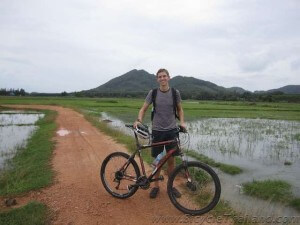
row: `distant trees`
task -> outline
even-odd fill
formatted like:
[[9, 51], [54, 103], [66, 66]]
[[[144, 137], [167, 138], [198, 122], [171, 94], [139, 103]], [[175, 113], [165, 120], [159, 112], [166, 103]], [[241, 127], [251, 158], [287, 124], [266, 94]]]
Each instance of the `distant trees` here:
[[[216, 92], [205, 90], [194, 90], [182, 89], [184, 90], [179, 89], [183, 100], [191, 99], [198, 100], [207, 100], [230, 101], [239, 101], [262, 102], [291, 102], [300, 103], [300, 94], [285, 94], [279, 91], [273, 92], [245, 92], [241, 93], [233, 91], [214, 91]], [[32, 96], [67, 97], [103, 97], [116, 98], [120, 97], [125, 98], [143, 98], [147, 95], [148, 91], [124, 91], [106, 92], [88, 91], [72, 92], [68, 93], [64, 91], [60, 93], [27, 93], [23, 88], [19, 89], [8, 89], [2, 88], [0, 91], [0, 96]]]
[[0, 95], [3, 96], [24, 96], [28, 94], [29, 93], [26, 93], [24, 89], [20, 88], [22, 89], [9, 89], [1, 88], [0, 91]]
[[61, 94], [61, 96], [68, 96], [68, 93], [65, 91], [64, 90]]
[[[184, 90], [180, 90], [182, 100], [192, 99], [197, 100], [207, 100], [230, 101], [239, 101], [262, 102], [300, 102], [300, 95], [295, 94], [293, 95], [289, 94], [285, 94], [281, 92], [277, 92], [271, 93], [267, 92], [257, 93], [248, 92], [240, 93], [235, 91], [231, 92], [224, 91], [212, 92], [203, 90], [199, 91], [191, 90], [193, 91]], [[134, 98], [143, 98], [147, 95], [148, 91], [141, 92], [137, 92], [131, 91], [132, 92], [125, 91], [121, 92], [100, 92], [84, 91], [80, 91], [82, 92], [69, 93], [70, 96], [81, 97], [108, 97], [113, 98], [117, 97]]]

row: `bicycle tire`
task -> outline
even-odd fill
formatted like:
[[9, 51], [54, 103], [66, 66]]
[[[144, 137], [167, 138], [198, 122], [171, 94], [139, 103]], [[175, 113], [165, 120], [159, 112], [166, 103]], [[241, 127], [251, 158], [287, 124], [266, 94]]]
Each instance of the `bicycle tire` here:
[[[192, 162], [187, 162], [176, 167], [174, 171], [172, 172], [168, 181], [167, 191], [170, 199], [174, 206], [181, 211], [186, 214], [195, 215], [201, 215], [206, 213], [213, 209], [218, 203], [220, 198], [221, 192], [221, 186], [220, 181], [216, 173], [207, 165], [201, 162], [191, 161]], [[189, 171], [190, 176], [191, 180], [189, 182], [187, 179], [186, 170]], [[181, 196], [175, 195], [177, 194], [173, 191], [174, 186]]]
[[[102, 163], [100, 171], [100, 175], [102, 183], [107, 192], [113, 196], [122, 199], [127, 198], [133, 195], [137, 191], [138, 187], [133, 187], [129, 188], [131, 184], [135, 184], [137, 182], [129, 179], [133, 179], [137, 180], [140, 175], [140, 171], [138, 166], [135, 160], [131, 159], [126, 169], [121, 171], [120, 169], [131, 156], [123, 152], [114, 152], [107, 156]], [[115, 158], [118, 161], [114, 162]], [[114, 185], [118, 185], [115, 188]]]

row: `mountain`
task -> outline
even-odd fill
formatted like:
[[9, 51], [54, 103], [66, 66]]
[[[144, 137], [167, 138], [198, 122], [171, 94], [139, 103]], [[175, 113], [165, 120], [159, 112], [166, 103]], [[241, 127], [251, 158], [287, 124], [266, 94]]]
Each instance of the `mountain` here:
[[229, 89], [229, 91], [237, 93], [242, 94], [246, 92], [250, 92], [242, 88], [238, 87], [230, 87], [232, 88], [227, 88], [228, 91]]
[[[296, 100], [291, 96], [283, 96], [279, 93], [292, 94], [300, 94], [300, 85], [290, 85], [276, 89], [274, 89], [267, 91], [257, 91], [253, 93], [240, 87], [236, 87], [226, 88], [205, 80], [180, 75], [171, 78], [170, 82], [170, 86], [179, 90], [183, 99], [215, 100], [239, 100], [244, 99], [254, 101], [271, 101], [279, 99], [280, 101], [300, 101], [296, 96]], [[149, 90], [158, 87], [155, 74], [151, 74], [144, 70], [138, 70], [134, 69], [126, 73], [111, 80], [104, 84], [92, 89], [74, 93], [77, 96], [84, 96], [113, 97], [145, 97]], [[272, 98], [268, 95], [273, 93], [274, 91], [277, 97]]]
[[222, 92], [226, 92], [226, 88], [222, 87], [210, 82], [194, 78], [194, 77], [175, 76], [175, 77], [170, 80], [170, 86], [171, 86], [181, 91], [197, 92], [201, 91], [202, 92], [215, 93]]
[[286, 94], [300, 94], [300, 85], [286, 85], [288, 86], [280, 87], [282, 88], [268, 90], [267, 92], [282, 92]]
[[156, 83], [156, 79], [155, 75], [151, 74], [144, 70], [138, 70], [134, 69], [126, 73], [125, 74], [115, 78], [100, 86], [96, 88], [88, 90], [85, 92], [107, 93], [133, 92], [145, 92], [145, 90], [149, 90], [154, 88], [158, 85]]
[[[124, 95], [137, 94], [144, 95], [151, 89], [158, 87], [155, 74], [151, 74], [144, 70], [138, 70], [134, 69], [122, 75], [111, 80], [104, 84], [92, 89], [81, 92], [88, 95], [95, 94], [99, 96], [105, 96], [109, 95], [112, 96], [115, 94]], [[174, 76], [170, 81], [170, 86], [171, 86], [179, 90], [184, 95], [198, 95], [203, 94], [216, 95], [219, 93], [243, 93], [247, 91], [243, 89], [238, 87], [229, 88], [225, 88], [208, 81], [206, 81], [192, 77], [178, 76]]]

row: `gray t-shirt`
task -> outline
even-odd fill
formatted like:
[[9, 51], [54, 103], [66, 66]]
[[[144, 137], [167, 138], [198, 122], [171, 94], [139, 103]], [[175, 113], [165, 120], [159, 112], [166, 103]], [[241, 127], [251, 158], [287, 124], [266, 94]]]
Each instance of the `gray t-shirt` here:
[[[152, 123], [152, 130], [163, 131], [167, 131], [176, 128], [176, 120], [175, 115], [173, 109], [173, 103], [172, 92], [171, 87], [167, 92], [163, 92], [158, 88], [155, 103], [156, 101], [156, 107], [154, 117]], [[152, 104], [152, 90], [150, 90], [145, 100], [148, 104]], [[176, 92], [176, 96], [177, 104], [181, 102], [181, 98], [180, 93], [177, 89]]]

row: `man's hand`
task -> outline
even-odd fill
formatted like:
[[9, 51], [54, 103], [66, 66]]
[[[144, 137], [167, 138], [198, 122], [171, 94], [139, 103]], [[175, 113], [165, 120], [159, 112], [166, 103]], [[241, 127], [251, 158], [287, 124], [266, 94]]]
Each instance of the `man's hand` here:
[[184, 133], [188, 132], [187, 131], [186, 124], [185, 123], [181, 123], [179, 127], [180, 127], [180, 131]]
[[133, 125], [134, 129], [135, 128], [139, 125], [137, 124], [141, 124], [140, 120], [136, 120]]

